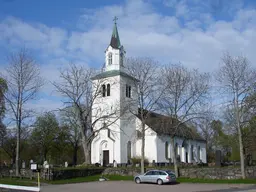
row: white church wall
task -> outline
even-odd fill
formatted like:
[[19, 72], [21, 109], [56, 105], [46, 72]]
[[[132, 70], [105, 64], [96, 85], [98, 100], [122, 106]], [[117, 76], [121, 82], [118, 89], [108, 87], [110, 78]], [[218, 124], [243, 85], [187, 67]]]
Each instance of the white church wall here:
[[[154, 159], [156, 162], [157, 156], [157, 136], [155, 132], [146, 125], [145, 138], [145, 156], [151, 164]], [[137, 139], [136, 144], [136, 156], [141, 156], [141, 149], [142, 143], [141, 139]], [[136, 130], [142, 131], [141, 130], [141, 120], [138, 118], [136, 118]]]
[[[206, 144], [203, 142], [195, 140], [186, 140], [187, 146], [188, 147], [182, 147], [182, 146], [184, 139], [185, 138], [175, 137], [175, 144], [177, 144], [178, 149], [178, 152], [177, 152], [180, 157], [181, 162], [186, 162], [186, 150], [188, 153], [188, 163], [192, 163], [192, 153], [191, 146], [193, 146], [194, 152], [194, 156], [196, 160], [196, 162], [198, 162], [200, 161], [196, 159], [196, 155], [198, 154], [198, 148], [200, 145], [200, 150], [199, 148], [200, 154], [200, 159], [205, 163], [207, 162], [206, 157]], [[157, 162], [170, 162], [168, 161], [170, 160], [166, 159], [165, 148], [165, 143], [168, 142], [168, 158], [172, 158], [171, 145], [170, 141], [170, 137], [166, 136], [157, 136]], [[173, 158], [172, 161], [173, 163]]]
[[[156, 138], [156, 136], [147, 135], [145, 138], [145, 158], [151, 163], [152, 163], [154, 159], [156, 162], [157, 157]], [[141, 157], [141, 152], [142, 140], [140, 139], [139, 138], [136, 142], [136, 155], [137, 157]]]
[[165, 148], [166, 142], [168, 142], [168, 158], [171, 158], [171, 150], [170, 137], [166, 136], [157, 136], [157, 158], [156, 162], [170, 162], [168, 161], [170, 160], [166, 159]]
[[117, 111], [120, 107], [120, 78], [119, 76], [115, 76], [113, 77], [109, 77], [104, 79], [96, 80], [93, 81], [93, 92], [95, 92], [95, 89], [102, 90], [101, 87], [101, 85], [105, 84], [107, 87], [107, 84], [110, 84], [110, 96], [107, 96], [103, 97], [102, 94], [97, 95], [97, 100], [96, 98], [93, 104], [92, 114], [92, 118], [105, 115], [110, 114], [117, 109]]
[[[122, 113], [125, 113], [121, 116], [120, 123], [120, 127], [121, 135], [120, 133], [121, 151], [121, 162], [123, 163], [127, 163], [128, 161], [127, 145], [129, 141], [132, 143], [131, 150], [131, 155], [136, 151], [134, 148], [134, 139], [136, 139], [136, 116], [134, 115], [138, 110], [137, 94], [136, 89], [135, 82], [129, 78], [122, 76], [121, 75], [120, 82], [120, 90], [121, 106], [123, 109]], [[126, 97], [126, 85], [132, 86], [131, 87], [131, 97]]]
[[[109, 133], [108, 134], [108, 130], [101, 130], [97, 137], [95, 138], [94, 139], [92, 143], [91, 158], [93, 164], [98, 163], [102, 164], [103, 162], [103, 150], [109, 150], [109, 163], [113, 163], [113, 160], [120, 162], [121, 161], [120, 157], [120, 153], [121, 149], [120, 142], [118, 142], [120, 139], [120, 133], [118, 132], [112, 131]], [[115, 127], [115, 128], [113, 128], [114, 126], [112, 126], [112, 129], [116, 129], [117, 129], [116, 124]]]

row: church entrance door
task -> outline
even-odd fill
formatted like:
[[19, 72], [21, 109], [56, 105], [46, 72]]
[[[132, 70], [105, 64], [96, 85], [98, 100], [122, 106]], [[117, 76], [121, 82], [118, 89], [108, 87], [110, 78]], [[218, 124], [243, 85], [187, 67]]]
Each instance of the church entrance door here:
[[109, 150], [103, 150], [103, 166], [107, 166], [109, 163]]

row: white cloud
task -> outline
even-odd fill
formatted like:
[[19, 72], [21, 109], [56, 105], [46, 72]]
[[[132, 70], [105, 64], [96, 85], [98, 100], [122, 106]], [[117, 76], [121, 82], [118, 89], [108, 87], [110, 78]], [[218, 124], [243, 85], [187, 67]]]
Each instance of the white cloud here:
[[[69, 35], [65, 29], [49, 27], [43, 24], [37, 23], [28, 23], [17, 18], [9, 17], [0, 22], [0, 40], [9, 46], [15, 46], [25, 44], [30, 47], [40, 51], [40, 55], [43, 59], [42, 64], [42, 73], [48, 80], [53, 81], [58, 80], [58, 71], [60, 67], [64, 67], [71, 61], [83, 65], [98, 66], [102, 66], [104, 61], [104, 51], [109, 43], [113, 25], [112, 21], [114, 16], [119, 16], [118, 25], [122, 45], [126, 48], [128, 56], [150, 56], [164, 63], [173, 62], [180, 62], [189, 67], [196, 67], [203, 71], [213, 71], [218, 67], [223, 51], [229, 51], [233, 54], [245, 54], [252, 63], [256, 66], [256, 57], [253, 51], [256, 43], [256, 13], [255, 9], [241, 9], [242, 5], [241, 0], [235, 0], [235, 4], [227, 3], [222, 5], [218, 4], [209, 4], [213, 1], [185, 0], [164, 0], [165, 5], [175, 10], [175, 14], [164, 14], [156, 10], [153, 5], [142, 0], [128, 0], [122, 5], [111, 5], [102, 7], [95, 9], [85, 9], [78, 22], [79, 29], [74, 29]], [[225, 11], [232, 13], [232, 18], [226, 19], [216, 20], [216, 14]], [[49, 96], [53, 87], [49, 85], [44, 88]], [[181, 17], [184, 19], [182, 22], [178, 19]]]
[[38, 23], [34, 24], [28, 23], [17, 18], [12, 17], [8, 17], [0, 23], [0, 39], [10, 46], [24, 46], [24, 45], [28, 48], [40, 50], [44, 51], [42, 54], [64, 55], [65, 53], [64, 44], [67, 39], [67, 33], [64, 29], [47, 27], [46, 25]]

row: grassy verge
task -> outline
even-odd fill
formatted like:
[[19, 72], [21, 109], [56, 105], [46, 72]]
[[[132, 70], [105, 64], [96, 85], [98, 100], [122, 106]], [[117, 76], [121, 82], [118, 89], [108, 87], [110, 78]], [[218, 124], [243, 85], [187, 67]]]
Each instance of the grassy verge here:
[[[81, 177], [76, 178], [61, 180], [49, 181], [45, 181], [46, 183], [53, 184], [64, 184], [77, 183], [88, 182], [99, 181], [99, 177], [100, 179], [101, 175], [93, 175], [95, 176]], [[111, 181], [131, 181], [133, 180], [133, 176], [124, 176], [114, 175], [110, 175], [108, 176], [103, 176], [106, 178]]]
[[37, 181], [35, 180], [26, 179], [14, 178], [0, 178], [0, 184], [14, 185], [27, 186], [37, 186]]

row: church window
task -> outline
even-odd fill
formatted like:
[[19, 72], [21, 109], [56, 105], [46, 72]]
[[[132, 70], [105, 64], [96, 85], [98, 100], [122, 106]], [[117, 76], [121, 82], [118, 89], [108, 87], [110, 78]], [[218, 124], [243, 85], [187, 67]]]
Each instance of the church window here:
[[200, 154], [201, 148], [200, 150], [200, 146], [198, 146], [197, 153], [198, 160], [201, 160]]
[[140, 139], [142, 136], [142, 132], [138, 130], [136, 130], [137, 139]]
[[168, 155], [168, 142], [165, 142], [165, 158], [168, 159], [169, 158]]
[[108, 136], [110, 139], [110, 133], [111, 133], [109, 128], [108, 130], [107, 128], [108, 132]]
[[192, 144], [191, 146], [191, 157], [193, 161], [194, 159], [194, 148]]
[[107, 84], [107, 96], [110, 96], [110, 84]]
[[102, 85], [102, 96], [105, 97], [106, 95], [106, 86], [104, 85]]
[[131, 141], [128, 141], [127, 146], [127, 158], [128, 160], [131, 159]]
[[126, 86], [126, 97], [131, 98], [131, 86], [127, 85]]
[[178, 144], [176, 142], [175, 147], [175, 154], [177, 159], [178, 153], [178, 149], [179, 151]]
[[109, 53], [108, 56], [108, 64], [111, 65], [112, 63], [112, 53]]

